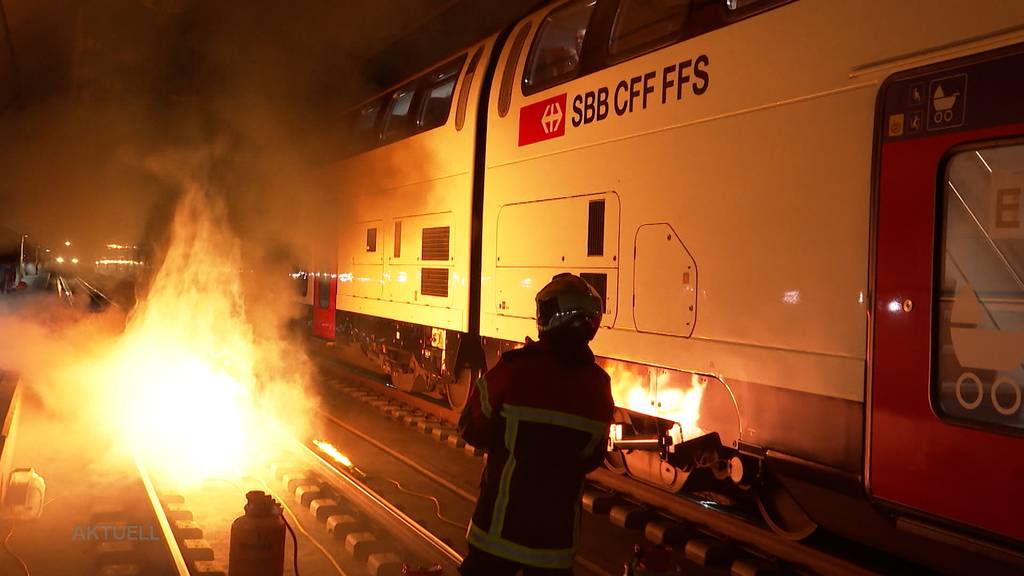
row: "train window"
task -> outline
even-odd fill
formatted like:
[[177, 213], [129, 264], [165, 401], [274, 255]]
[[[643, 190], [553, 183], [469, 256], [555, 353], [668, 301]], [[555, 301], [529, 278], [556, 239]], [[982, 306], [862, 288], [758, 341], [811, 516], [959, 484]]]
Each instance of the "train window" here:
[[329, 276], [325, 275], [318, 280], [318, 304], [319, 308], [324, 309], [330, 308], [330, 281]]
[[445, 261], [449, 259], [450, 241], [450, 228], [446, 226], [444, 227], [430, 227], [422, 229], [422, 238], [421, 259], [427, 261]]
[[502, 82], [498, 102], [498, 113], [501, 118], [505, 117], [510, 109], [512, 92], [515, 76], [515, 71], [524, 45], [527, 37], [532, 27], [530, 23], [526, 23], [521, 27], [514, 40], [509, 50], [508, 56], [506, 60], [502, 78]]
[[408, 128], [408, 119], [415, 91], [412, 85], [396, 90], [392, 95], [382, 134], [383, 141], [392, 141], [403, 136]]
[[620, 0], [619, 6], [612, 29], [608, 50], [610, 55], [617, 59], [623, 59], [671, 43], [680, 37], [692, 0]]
[[353, 149], [360, 150], [375, 145], [378, 135], [377, 130], [378, 120], [382, 106], [382, 99], [377, 99], [356, 112], [353, 119], [352, 124], [351, 145]]
[[523, 82], [524, 86], [524, 93], [529, 94], [545, 89], [575, 77], [578, 73], [583, 44], [590, 18], [596, 4], [596, 0], [578, 0], [569, 3], [551, 12], [541, 24], [530, 53]]
[[377, 252], [377, 227], [367, 228], [366, 235], [366, 252]]
[[394, 227], [394, 257], [398, 259], [401, 255], [401, 248], [402, 236], [401, 238], [402, 225], [401, 221], [396, 221]]
[[424, 78], [427, 83], [417, 122], [418, 129], [422, 131], [444, 125], [447, 121], [450, 111], [456, 83], [465, 57], [463, 56], [439, 69], [430, 73]]
[[470, 92], [477, 67], [482, 54], [483, 48], [478, 48], [470, 61], [460, 90], [456, 114], [456, 130], [462, 130], [465, 123], [466, 114]]
[[588, 207], [588, 233], [587, 256], [602, 256], [604, 252], [605, 218], [605, 200], [597, 200], [595, 201], [590, 201]]
[[[937, 300], [935, 394], [939, 410], [947, 416], [975, 423], [1024, 431], [1024, 268], [1024, 144], [1019, 143], [994, 147], [963, 149], [950, 157], [941, 183], [940, 198], [943, 208], [939, 246], [940, 267]], [[894, 314], [905, 310], [907, 305], [894, 301], [888, 305]]]

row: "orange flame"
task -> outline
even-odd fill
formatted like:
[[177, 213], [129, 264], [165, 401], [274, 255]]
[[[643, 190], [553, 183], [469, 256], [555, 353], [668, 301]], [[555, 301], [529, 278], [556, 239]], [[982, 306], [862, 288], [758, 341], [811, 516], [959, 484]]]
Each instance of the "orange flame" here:
[[323, 452], [339, 463], [346, 467], [351, 468], [354, 466], [351, 460], [337, 449], [336, 447], [326, 441], [318, 440], [313, 440], [313, 444]]
[[123, 333], [107, 358], [99, 362], [97, 377], [111, 385], [111, 395], [105, 404], [116, 441], [146, 459], [148, 468], [167, 482], [187, 486], [213, 477], [229, 478], [250, 473], [260, 456], [275, 449], [280, 439], [281, 424], [287, 422], [290, 432], [307, 422], [303, 415], [312, 412], [303, 390], [301, 355], [283, 353], [284, 342], [258, 336], [246, 313], [239, 272], [241, 265], [239, 240], [228, 229], [223, 208], [198, 189], [187, 190], [176, 211], [168, 252], [143, 301], [133, 310]]
[[606, 359], [602, 365], [611, 378], [612, 394], [617, 406], [636, 412], [674, 421], [679, 424], [684, 440], [700, 436], [706, 433], [698, 424], [700, 418], [701, 404], [706, 384], [699, 375], [672, 371]]

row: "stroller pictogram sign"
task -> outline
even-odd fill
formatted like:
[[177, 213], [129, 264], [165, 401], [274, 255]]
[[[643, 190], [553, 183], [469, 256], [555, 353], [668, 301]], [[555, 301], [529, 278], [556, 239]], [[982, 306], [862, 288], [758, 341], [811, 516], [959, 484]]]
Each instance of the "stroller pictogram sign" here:
[[965, 120], [967, 84], [967, 74], [960, 74], [953, 76], [932, 80], [929, 85], [928, 101], [927, 127], [929, 131], [938, 130], [962, 126]]

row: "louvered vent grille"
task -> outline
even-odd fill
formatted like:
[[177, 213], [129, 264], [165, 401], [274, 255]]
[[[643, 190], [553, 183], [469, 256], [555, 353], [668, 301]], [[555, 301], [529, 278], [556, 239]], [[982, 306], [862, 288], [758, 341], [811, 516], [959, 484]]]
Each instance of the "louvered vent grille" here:
[[447, 268], [423, 268], [421, 272], [421, 283], [420, 290], [423, 295], [442, 297], [448, 297], [448, 274], [449, 272]]
[[447, 261], [449, 258], [450, 236], [450, 227], [436, 227], [424, 228], [422, 231], [422, 251], [421, 256], [423, 261]]

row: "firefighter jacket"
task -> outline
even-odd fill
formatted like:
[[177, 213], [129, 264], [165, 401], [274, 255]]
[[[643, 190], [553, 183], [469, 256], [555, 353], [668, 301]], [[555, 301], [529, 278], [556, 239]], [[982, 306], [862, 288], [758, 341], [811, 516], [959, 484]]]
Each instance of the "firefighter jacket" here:
[[606, 455], [608, 434], [614, 410], [609, 377], [594, 361], [594, 356], [585, 344], [571, 351], [556, 350], [543, 341], [529, 342], [524, 348], [504, 353], [497, 365], [478, 380], [470, 395], [459, 422], [460, 433], [469, 444], [488, 451], [481, 484], [481, 491], [467, 536], [468, 543], [485, 552], [525, 565], [546, 568], [570, 568], [578, 538], [581, 491], [585, 475], [600, 465]]

